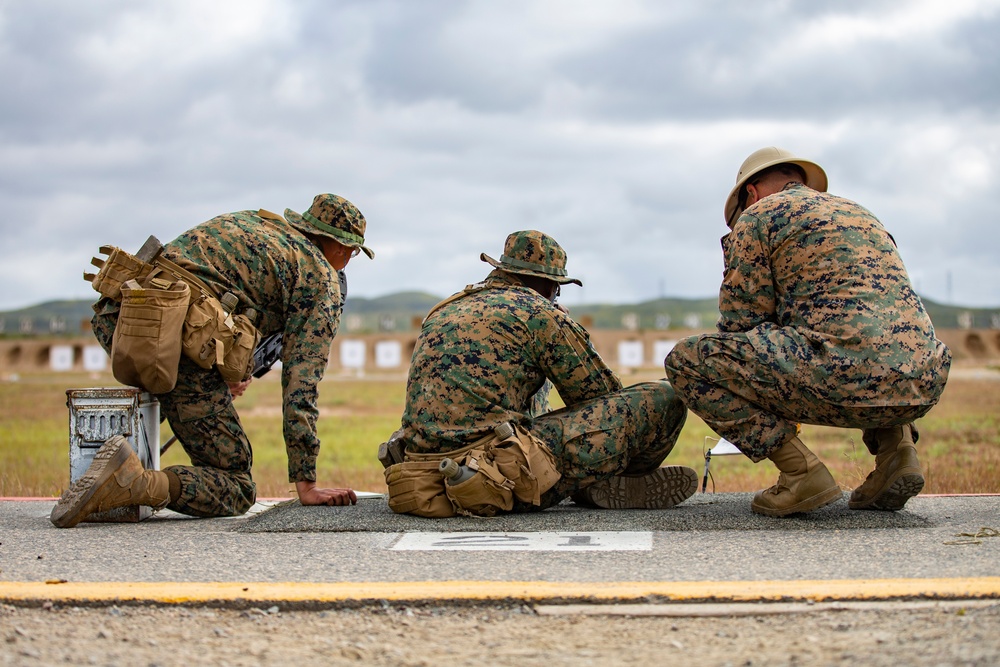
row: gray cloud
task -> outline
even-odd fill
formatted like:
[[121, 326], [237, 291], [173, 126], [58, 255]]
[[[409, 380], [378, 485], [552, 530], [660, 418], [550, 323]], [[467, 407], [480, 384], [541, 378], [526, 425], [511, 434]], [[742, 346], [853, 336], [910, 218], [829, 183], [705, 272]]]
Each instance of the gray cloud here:
[[761, 145], [778, 144], [820, 161], [831, 175], [831, 191], [856, 199], [879, 215], [894, 234], [920, 290], [942, 300], [950, 273], [954, 300], [972, 305], [1000, 305], [1000, 244], [990, 205], [999, 199], [1000, 127], [996, 71], [999, 10], [990, 2], [766, 2], [762, 4], [629, 2], [322, 2], [263, 0], [203, 3], [43, 2], [0, 2], [0, 119], [0, 193], [4, 210], [0, 310], [58, 298], [90, 298], [94, 294], [79, 276], [100, 243], [137, 247], [150, 232], [165, 240], [218, 213], [256, 207], [303, 210], [317, 192], [334, 191], [355, 201], [369, 219], [369, 240], [379, 259], [351, 264], [351, 293], [370, 296], [411, 288], [446, 294], [485, 274], [479, 252], [499, 253], [506, 233], [523, 227], [547, 230], [568, 249], [570, 271], [584, 278], [587, 286], [563, 299], [625, 302], [665, 295], [700, 297], [715, 294], [721, 274], [722, 205], [742, 158]]

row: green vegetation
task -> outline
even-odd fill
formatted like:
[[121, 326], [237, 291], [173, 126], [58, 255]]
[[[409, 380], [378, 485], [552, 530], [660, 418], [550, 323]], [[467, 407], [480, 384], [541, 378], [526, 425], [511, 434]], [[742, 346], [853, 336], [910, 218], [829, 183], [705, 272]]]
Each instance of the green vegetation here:
[[[663, 298], [637, 304], [625, 305], [598, 304], [592, 305], [573, 305], [570, 310], [573, 317], [592, 329], [611, 329], [636, 328], [641, 330], [686, 328], [693, 329], [712, 328], [719, 316], [718, 298], [694, 299]], [[626, 324], [627, 319], [633, 319], [633, 326]]]
[[[57, 496], [68, 484], [68, 413], [65, 389], [116, 385], [110, 375], [38, 373], [0, 384], [0, 496]], [[920, 439], [918, 447], [928, 480], [924, 493], [1000, 493], [1000, 380], [953, 376], [940, 404], [918, 424]], [[398, 427], [404, 399], [405, 380], [398, 375], [365, 377], [329, 376], [321, 385], [319, 432], [323, 443], [319, 464], [319, 482], [325, 485], [353, 487], [358, 490], [385, 492], [382, 469], [375, 456], [378, 445]], [[280, 381], [276, 372], [253, 382], [246, 394], [237, 400], [242, 420], [254, 446], [254, 474], [261, 497], [293, 497], [293, 486], [287, 482], [285, 449], [282, 439]], [[844, 489], [856, 487], [874, 465], [861, 440], [861, 431], [805, 426], [802, 438], [822, 457]], [[770, 463], [755, 464], [740, 456], [719, 457], [711, 464], [714, 481], [709, 483], [709, 491], [752, 491], [773, 484], [777, 474]], [[667, 463], [688, 465], [703, 473], [705, 449], [714, 445], [715, 435], [697, 418], [691, 415]], [[163, 457], [162, 466], [188, 463], [182, 448], [175, 444]], [[161, 443], [170, 438], [169, 426], [162, 425]], [[637, 382], [648, 378], [630, 376], [627, 382]]]
[[[625, 323], [626, 318], [633, 319], [635, 328], [646, 330], [686, 328], [690, 329], [711, 328], [719, 316], [717, 297], [700, 299], [663, 298], [635, 304], [584, 304], [571, 306], [571, 315], [592, 329], [613, 329], [630, 328]], [[419, 321], [441, 297], [421, 292], [401, 292], [377, 298], [349, 297], [344, 310], [342, 329], [360, 333], [383, 330], [408, 331], [413, 329], [414, 320]], [[31, 320], [33, 333], [49, 333], [52, 324], [56, 324], [56, 334], [74, 335], [80, 332], [82, 323], [89, 322], [92, 313], [90, 300], [50, 302], [15, 311], [0, 312], [0, 336], [19, 335], [21, 319]], [[1000, 308], [968, 308], [940, 304], [924, 298], [924, 304], [937, 328], [995, 328], [1000, 317]]]

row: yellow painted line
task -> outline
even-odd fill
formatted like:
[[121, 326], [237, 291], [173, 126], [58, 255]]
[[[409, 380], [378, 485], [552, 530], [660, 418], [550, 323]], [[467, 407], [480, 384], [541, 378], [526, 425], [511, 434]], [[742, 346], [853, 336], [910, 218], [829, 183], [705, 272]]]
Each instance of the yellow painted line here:
[[764, 581], [636, 582], [500, 582], [492, 581], [289, 583], [177, 582], [67, 582], [61, 583], [0, 581], [0, 601], [25, 603], [51, 601], [61, 603], [108, 602], [147, 602], [165, 604], [242, 603], [338, 603], [382, 600], [393, 601], [456, 601], [519, 600], [537, 602], [568, 600], [615, 601], [633, 600], [654, 596], [673, 601], [879, 600], [905, 598], [1000, 598], [1000, 577], [974, 578]]

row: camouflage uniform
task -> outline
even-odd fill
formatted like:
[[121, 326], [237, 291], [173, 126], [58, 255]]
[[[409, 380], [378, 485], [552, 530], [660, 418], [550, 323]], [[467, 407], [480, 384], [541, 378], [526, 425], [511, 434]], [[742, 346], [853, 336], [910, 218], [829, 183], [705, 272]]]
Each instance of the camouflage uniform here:
[[[238, 212], [219, 216], [193, 228], [165, 246], [163, 255], [200, 278], [219, 294], [231, 292], [239, 298], [239, 311], [254, 308], [259, 314], [257, 326], [263, 336], [283, 331], [283, 346], [281, 351], [284, 430], [290, 481], [315, 481], [320, 442], [316, 432], [318, 385], [324, 375], [341, 314], [341, 297], [336, 272], [315, 243], [303, 234], [302, 216], [286, 209], [286, 218], [263, 210]], [[255, 502], [256, 488], [251, 476], [252, 450], [233, 404], [233, 396], [217, 370], [201, 368], [185, 357], [181, 357], [176, 388], [158, 397], [163, 413], [193, 465], [166, 467], [181, 480], [181, 497], [169, 509], [193, 516], [230, 516], [244, 513]], [[94, 306], [93, 330], [101, 344], [110, 351], [120, 304], [105, 297]], [[364, 218], [349, 202], [333, 195], [319, 195], [314, 202], [334, 203], [364, 230]]]
[[[726, 270], [720, 293], [719, 332], [684, 339], [667, 355], [665, 366], [668, 377], [689, 408], [754, 461], [761, 461], [796, 433], [798, 423], [869, 429], [906, 424], [927, 413], [939, 399], [946, 382], [951, 359], [949, 349], [935, 337], [933, 326], [911, 284], [891, 236], [868, 210], [853, 202], [792, 182], [780, 192], [764, 198], [745, 211], [722, 240]], [[866, 432], [865, 442], [874, 454], [877, 446]]]
[[[541, 498], [541, 505], [515, 504], [514, 512], [543, 509], [596, 482], [624, 473], [641, 475], [657, 468], [673, 447], [687, 414], [667, 381], [649, 382], [623, 388], [619, 379], [594, 350], [586, 331], [562, 310], [507, 271], [493, 271], [484, 282], [467, 288], [465, 294], [441, 306], [425, 320], [409, 369], [402, 433], [408, 453], [441, 453], [456, 450], [490, 433], [499, 423], [516, 422], [536, 436], [553, 452], [562, 479]], [[531, 405], [548, 378], [567, 406], [561, 410], [536, 414]], [[539, 232], [519, 233], [542, 236]]]

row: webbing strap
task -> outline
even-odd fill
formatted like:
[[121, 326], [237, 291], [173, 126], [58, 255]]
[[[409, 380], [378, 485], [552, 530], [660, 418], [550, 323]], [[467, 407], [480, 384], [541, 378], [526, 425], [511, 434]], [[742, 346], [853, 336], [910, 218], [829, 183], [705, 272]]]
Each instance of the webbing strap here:
[[473, 449], [483, 447], [499, 439], [492, 431], [490, 433], [468, 445], [461, 448], [444, 452], [422, 453], [414, 453], [406, 452], [405, 456], [407, 460], [420, 461], [430, 461], [441, 460], [445, 458], [454, 458], [467, 453]]
[[482, 473], [495, 484], [500, 487], [511, 490], [515, 487], [515, 483], [509, 479], [492, 463], [486, 460], [486, 452], [473, 451], [467, 464], [469, 468]]
[[213, 297], [219, 298], [215, 291], [202, 280], [177, 264], [167, 259], [161, 255], [155, 258], [152, 262], [153, 266], [174, 274], [179, 278], [189, 283], [192, 288], [196, 288]]
[[427, 315], [425, 316], [423, 321], [426, 322], [432, 315], [445, 306], [457, 300], [469, 295], [474, 294], [486, 289], [487, 285], [485, 281], [469, 285], [463, 290], [441, 301], [431, 308]]

